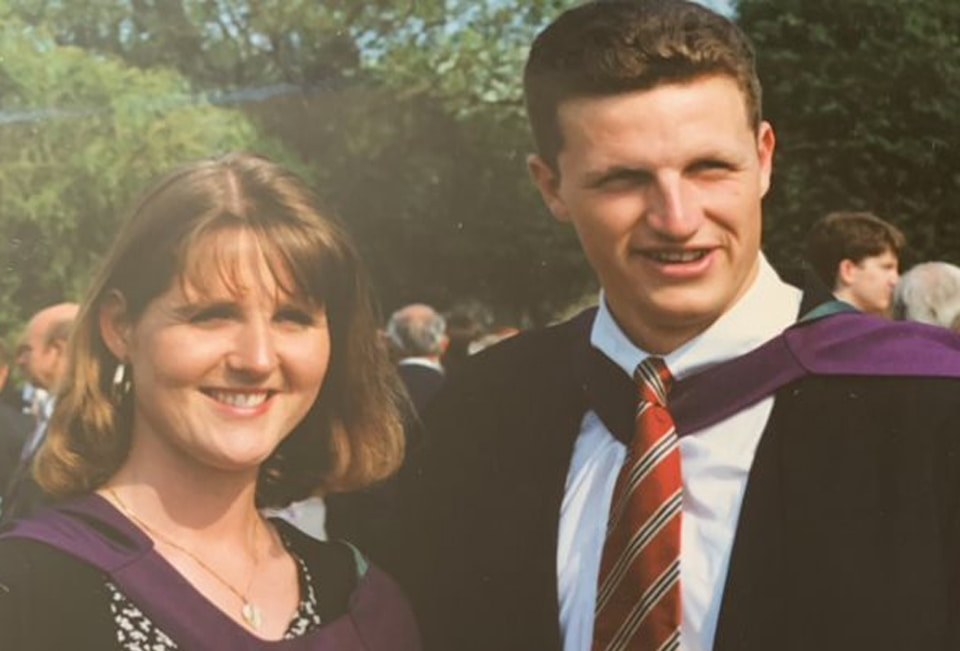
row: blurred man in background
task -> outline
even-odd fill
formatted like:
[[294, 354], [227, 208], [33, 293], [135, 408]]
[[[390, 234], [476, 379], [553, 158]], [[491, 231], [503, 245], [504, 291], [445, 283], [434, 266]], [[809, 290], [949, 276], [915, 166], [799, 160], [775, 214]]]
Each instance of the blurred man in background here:
[[[0, 487], [6, 487], [13, 473], [19, 462], [21, 450], [34, 425], [34, 420], [21, 410], [4, 401], [0, 401]], [[11, 360], [8, 347], [0, 340], [0, 394], [7, 395], [9, 388], [13, 385], [10, 381], [10, 366]]]
[[445, 377], [441, 359], [449, 343], [444, 317], [429, 305], [418, 303], [405, 306], [392, 314], [387, 324], [386, 333], [397, 360], [399, 374], [418, 413], [423, 410], [443, 384]]
[[893, 316], [897, 319], [915, 321], [944, 327], [960, 332], [960, 267], [946, 262], [935, 261], [918, 264], [902, 276], [894, 291], [893, 308]]
[[3, 507], [0, 516], [0, 524], [27, 515], [46, 502], [46, 498], [32, 479], [30, 468], [35, 454], [44, 439], [48, 422], [53, 412], [58, 387], [66, 371], [66, 349], [79, 306], [74, 303], [60, 303], [39, 311], [30, 320], [21, 343], [18, 348], [16, 361], [22, 372], [33, 386], [45, 390], [47, 397], [38, 404], [36, 412], [37, 422], [33, 432], [22, 447], [17, 465], [3, 495]]
[[906, 240], [901, 231], [891, 224], [870, 213], [864, 212], [833, 212], [817, 221], [809, 231], [806, 243], [808, 262], [817, 275], [837, 298], [864, 312], [881, 316], [889, 316], [893, 292], [899, 278], [899, 259]]

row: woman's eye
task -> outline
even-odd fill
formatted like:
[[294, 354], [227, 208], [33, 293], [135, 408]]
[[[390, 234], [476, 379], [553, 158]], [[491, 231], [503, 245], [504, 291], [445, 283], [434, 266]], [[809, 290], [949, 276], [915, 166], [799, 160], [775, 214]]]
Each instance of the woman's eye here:
[[209, 323], [215, 321], [228, 319], [233, 316], [233, 310], [228, 306], [213, 306], [205, 308], [199, 309], [192, 314], [189, 319], [191, 323], [200, 324]]
[[316, 320], [314, 315], [310, 312], [305, 310], [291, 308], [278, 311], [275, 317], [278, 322], [292, 323], [297, 325], [308, 326], [313, 325]]

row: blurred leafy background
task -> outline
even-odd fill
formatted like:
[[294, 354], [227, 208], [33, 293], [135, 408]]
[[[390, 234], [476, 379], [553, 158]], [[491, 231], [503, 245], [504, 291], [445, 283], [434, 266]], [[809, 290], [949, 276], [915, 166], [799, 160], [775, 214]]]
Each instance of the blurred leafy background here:
[[[347, 223], [371, 269], [384, 311], [417, 299], [444, 308], [465, 298], [489, 303], [503, 320], [526, 326], [545, 322], [596, 288], [571, 231], [550, 219], [527, 179], [524, 160], [531, 147], [522, 109], [520, 75], [529, 42], [543, 25], [574, 2], [563, 0], [0, 0], [0, 335], [12, 339], [32, 312], [58, 300], [78, 299], [132, 199], [154, 177], [187, 160], [240, 148], [265, 153], [303, 172]], [[812, 221], [831, 209], [871, 209], [908, 233], [911, 259], [960, 261], [960, 128], [960, 3], [943, 0], [743, 0], [713, 3], [736, 18], [757, 45], [766, 115], [779, 135], [774, 184], [765, 209], [765, 249], [777, 267], [796, 267], [804, 234]]]

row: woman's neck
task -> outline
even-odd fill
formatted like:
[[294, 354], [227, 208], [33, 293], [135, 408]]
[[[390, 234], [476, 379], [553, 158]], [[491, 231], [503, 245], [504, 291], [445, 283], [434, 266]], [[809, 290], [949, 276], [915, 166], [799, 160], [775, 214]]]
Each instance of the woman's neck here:
[[108, 494], [112, 491], [135, 516], [149, 526], [175, 535], [182, 541], [193, 541], [201, 547], [232, 539], [247, 546], [260, 517], [255, 504], [257, 469], [229, 472], [190, 462], [170, 463], [167, 455], [132, 449], [127, 460], [100, 491]]

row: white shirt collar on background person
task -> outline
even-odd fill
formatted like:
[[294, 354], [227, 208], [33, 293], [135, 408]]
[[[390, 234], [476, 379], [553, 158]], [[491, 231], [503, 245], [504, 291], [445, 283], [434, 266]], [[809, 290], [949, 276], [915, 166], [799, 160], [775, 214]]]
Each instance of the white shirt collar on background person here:
[[423, 357], [415, 356], [401, 359], [397, 362], [398, 366], [421, 366], [433, 369], [443, 373], [444, 370], [441, 364], [437, 361], [428, 357]]

